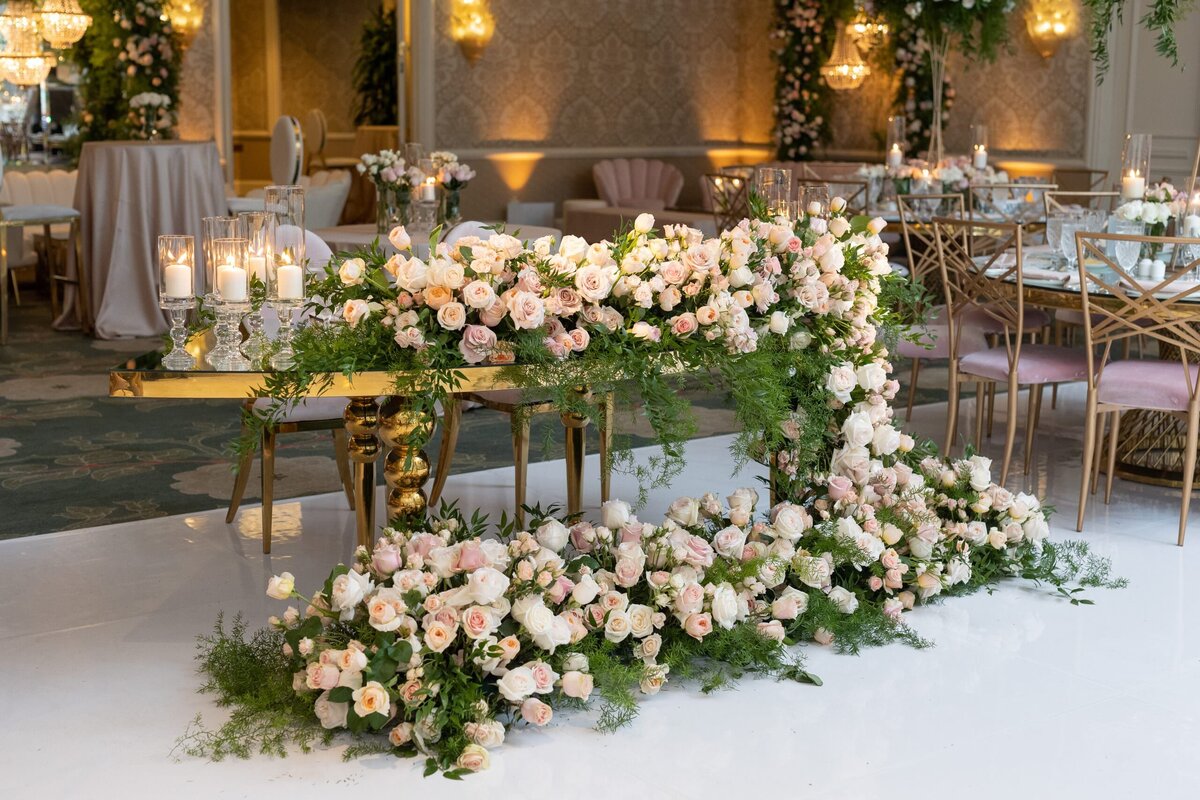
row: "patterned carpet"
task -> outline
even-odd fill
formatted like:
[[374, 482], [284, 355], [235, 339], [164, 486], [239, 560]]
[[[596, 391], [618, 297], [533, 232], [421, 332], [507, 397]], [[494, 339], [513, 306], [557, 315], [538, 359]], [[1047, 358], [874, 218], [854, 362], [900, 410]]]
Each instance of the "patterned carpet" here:
[[[27, 295], [23, 307], [14, 308], [9, 345], [0, 349], [0, 498], [0, 539], [212, 509], [227, 505], [233, 484], [232, 464], [227, 449], [239, 429], [239, 402], [107, 398], [107, 370], [127, 356], [158, 347], [158, 340], [96, 341], [79, 334], [51, 330], [49, 306]], [[275, 495], [278, 499], [339, 490], [330, 434], [318, 432], [280, 436], [277, 447]], [[478, 408], [464, 414], [453, 472], [465, 472], [512, 464], [508, 417]], [[720, 394], [697, 393], [692, 397], [701, 436], [733, 432], [735, 423]], [[531, 460], [563, 457], [561, 423], [551, 414], [533, 420]], [[634, 446], [649, 443], [648, 430], [625, 412], [618, 412], [618, 426], [632, 435]], [[257, 460], [247, 487], [247, 503], [258, 499], [259, 474]], [[439, 442], [436, 438], [426, 450], [435, 457]], [[588, 443], [589, 452], [595, 452], [595, 438]]]

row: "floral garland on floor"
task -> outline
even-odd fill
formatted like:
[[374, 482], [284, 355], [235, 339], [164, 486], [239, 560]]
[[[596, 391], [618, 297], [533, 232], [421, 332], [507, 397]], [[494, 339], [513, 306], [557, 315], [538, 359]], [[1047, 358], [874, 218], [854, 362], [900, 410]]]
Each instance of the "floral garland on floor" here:
[[[660, 237], [649, 214], [609, 242], [540, 239], [528, 245], [503, 232], [432, 244], [430, 261], [372, 250], [336, 258], [315, 290], [342, 321], [310, 328], [295, 344], [302, 369], [275, 378], [275, 395], [310, 385], [318, 371], [439, 366], [439, 375], [466, 364], [538, 364], [538, 386], [631, 378], [642, 386], [649, 418], [659, 432], [676, 408], [660, 393], [663, 359], [726, 372], [744, 431], [739, 456], [770, 458], [779, 502], [758, 519], [756, 490], [678, 499], [659, 524], [643, 523], [619, 500], [605, 504], [598, 525], [531, 508], [527, 531], [503, 519], [494, 535], [478, 513], [470, 521], [451, 507], [432, 520], [397, 521], [348, 565], [337, 566], [317, 593], [302, 597], [289, 573], [271, 579], [269, 595], [301, 602], [247, 642], [240, 622], [201, 641], [201, 669], [222, 704], [235, 707], [231, 720], [214, 732], [197, 723], [179, 743], [184, 752], [215, 757], [306, 748], [344, 728], [361, 736], [347, 755], [381, 752], [425, 756], [428, 770], [455, 777], [487, 767], [493, 750], [515, 726], [544, 725], [559, 708], [601, 699], [600, 727], [613, 729], [632, 720], [639, 692], [653, 695], [673, 676], [714, 688], [747, 672], [814, 681], [786, 645], [809, 640], [850, 650], [896, 640], [925, 644], [902, 620], [908, 608], [1017, 577], [1048, 583], [1074, 604], [1083, 586], [1121, 586], [1082, 543], [1050, 543], [1045, 510], [1037, 499], [992, 484], [988, 459], [977, 456], [946, 462], [893, 426], [891, 404], [897, 389], [878, 326], [892, 322], [887, 288], [892, 282], [879, 220], [845, 219], [835, 198], [832, 218], [768, 219], [762, 213], [711, 240], [684, 226], [666, 226]], [[428, 403], [452, 386], [436, 384], [422, 392]], [[402, 252], [412, 244], [399, 228], [390, 237]]]

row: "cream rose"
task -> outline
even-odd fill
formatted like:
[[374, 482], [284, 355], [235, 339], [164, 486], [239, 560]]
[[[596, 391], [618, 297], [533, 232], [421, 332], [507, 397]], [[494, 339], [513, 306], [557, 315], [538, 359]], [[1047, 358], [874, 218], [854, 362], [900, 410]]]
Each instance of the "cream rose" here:
[[359, 285], [363, 282], [366, 271], [366, 266], [364, 261], [359, 258], [349, 258], [344, 261], [339, 268], [338, 274], [340, 279], [344, 285]]
[[390, 232], [388, 236], [389, 241], [396, 249], [401, 251], [408, 250], [411, 246], [411, 239], [404, 226], [395, 226]]
[[329, 700], [329, 689], [320, 694], [314, 704], [314, 712], [323, 728], [330, 730], [346, 726], [349, 704], [345, 702], [336, 703]]
[[342, 317], [352, 328], [357, 327], [358, 324], [370, 314], [370, 305], [366, 300], [358, 299], [352, 299], [346, 301], [342, 311]]
[[497, 687], [503, 697], [512, 703], [520, 703], [536, 691], [536, 684], [531, 670], [526, 665], [509, 670], [498, 682]]
[[269, 597], [279, 600], [285, 600], [290, 598], [294, 590], [295, 584], [294, 576], [289, 572], [283, 572], [280, 576], [274, 576], [269, 579], [266, 593]]
[[459, 330], [465, 325], [466, 319], [466, 311], [464, 306], [460, 303], [452, 301], [446, 303], [439, 308], [437, 314], [438, 323], [446, 330]]
[[574, 670], [563, 673], [561, 684], [563, 695], [587, 701], [594, 688], [594, 680], [592, 675], [579, 671]]
[[457, 767], [473, 772], [478, 772], [488, 768], [490, 765], [490, 757], [487, 749], [478, 744], [468, 744], [460, 754], [456, 762]]
[[626, 611], [615, 609], [609, 612], [605, 625], [605, 637], [608, 641], [619, 643], [629, 636], [632, 630], [629, 616]]
[[360, 717], [366, 717], [374, 713], [378, 713], [386, 716], [390, 709], [390, 698], [385, 687], [377, 681], [369, 681], [362, 687], [353, 691], [352, 696], [354, 703], [354, 711]]

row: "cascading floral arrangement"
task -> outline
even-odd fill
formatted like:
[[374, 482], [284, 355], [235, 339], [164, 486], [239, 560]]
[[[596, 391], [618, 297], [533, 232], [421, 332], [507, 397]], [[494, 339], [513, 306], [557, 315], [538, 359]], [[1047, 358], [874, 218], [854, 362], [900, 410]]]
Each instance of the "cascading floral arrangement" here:
[[[631, 380], [641, 386], [648, 417], [672, 450], [670, 372], [707, 369], [725, 373], [744, 432], [735, 450], [770, 462], [777, 501], [761, 519], [755, 489], [739, 489], [722, 502], [713, 494], [678, 499], [660, 523], [644, 523], [620, 500], [604, 504], [598, 524], [530, 508], [527, 531], [502, 518], [497, 532], [449, 507], [434, 519], [398, 520], [348, 565], [338, 565], [317, 593], [302, 597], [289, 573], [271, 579], [269, 595], [301, 602], [247, 642], [240, 622], [201, 641], [201, 671], [233, 717], [216, 731], [196, 723], [180, 741], [184, 752], [217, 757], [308, 746], [344, 728], [361, 736], [348, 754], [424, 755], [428, 771], [459, 775], [485, 768], [509, 729], [548, 723], [555, 708], [578, 706], [598, 695], [602, 729], [631, 721], [639, 692], [653, 695], [671, 678], [696, 679], [709, 689], [749, 672], [816, 682], [787, 645], [811, 640], [848, 650], [898, 639], [924, 645], [902, 618], [919, 603], [971, 591], [1013, 575], [1049, 584], [1074, 604], [1083, 586], [1120, 586], [1082, 543], [1049, 541], [1045, 510], [1034, 496], [1012, 493], [990, 481], [990, 461], [977, 455], [946, 462], [893, 426], [890, 402], [898, 389], [879, 328], [894, 323], [887, 292], [892, 281], [880, 220], [846, 219], [835, 197], [832, 218], [768, 219], [762, 213], [711, 240], [684, 226], [666, 226], [659, 235], [649, 214], [609, 242], [540, 239], [528, 245], [505, 233], [433, 243], [428, 261], [407, 254], [411, 243], [402, 229], [390, 236], [401, 253], [387, 258], [377, 249], [337, 257], [313, 292], [339, 312], [340, 321], [307, 329], [296, 342], [298, 369], [272, 378], [271, 394], [282, 397], [311, 386], [320, 372], [383, 369], [449, 374], [476, 364], [506, 364], [519, 381], [523, 365], [537, 364], [537, 385], [564, 387]], [[453, 390], [453, 382], [423, 384], [427, 403]]]

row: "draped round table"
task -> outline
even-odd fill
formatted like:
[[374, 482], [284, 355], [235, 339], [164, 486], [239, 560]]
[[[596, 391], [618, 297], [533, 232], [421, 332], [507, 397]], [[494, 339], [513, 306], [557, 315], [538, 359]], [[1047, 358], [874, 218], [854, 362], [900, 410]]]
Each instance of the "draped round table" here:
[[[83, 261], [91, 276], [91, 297], [95, 318], [95, 335], [100, 339], [160, 335], [168, 329], [158, 298], [157, 237], [161, 234], [192, 234], [199, 244], [202, 217], [227, 214], [223, 175], [215, 142], [145, 141], [85, 142], [81, 155], [74, 204], [81, 214]], [[203, 293], [204, 271], [197, 262], [195, 272], [198, 293]], [[201, 259], [201, 247], [196, 247], [197, 260]]]

